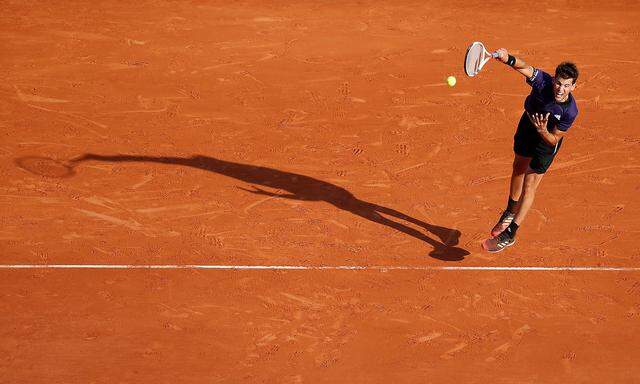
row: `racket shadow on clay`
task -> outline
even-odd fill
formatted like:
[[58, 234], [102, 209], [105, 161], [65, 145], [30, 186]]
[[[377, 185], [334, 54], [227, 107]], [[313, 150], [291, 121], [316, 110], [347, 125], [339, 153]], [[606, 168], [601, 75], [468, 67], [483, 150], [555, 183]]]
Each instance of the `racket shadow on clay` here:
[[77, 164], [75, 159], [67, 160], [60, 160], [39, 156], [27, 156], [25, 157], [21, 157], [14, 160], [15, 164], [20, 168], [30, 173], [41, 176], [52, 178], [67, 178], [75, 175], [75, 167]]
[[[324, 201], [339, 208], [371, 221], [394, 229], [430, 244], [433, 248], [429, 256], [446, 261], [460, 261], [470, 252], [456, 246], [461, 235], [460, 231], [427, 223], [393, 209], [361, 200], [345, 189], [336, 185], [307, 176], [266, 167], [237, 163], [200, 155], [185, 158], [179, 157], [165, 157], [122, 155], [106, 156], [94, 154], [86, 154], [70, 161], [71, 171], [75, 165], [88, 161], [115, 162], [146, 162], [185, 166], [200, 169], [233, 178], [251, 184], [251, 188], [239, 188], [254, 194], [303, 201]], [[401, 220], [422, 228], [434, 236], [433, 238], [418, 230], [395, 220]]]

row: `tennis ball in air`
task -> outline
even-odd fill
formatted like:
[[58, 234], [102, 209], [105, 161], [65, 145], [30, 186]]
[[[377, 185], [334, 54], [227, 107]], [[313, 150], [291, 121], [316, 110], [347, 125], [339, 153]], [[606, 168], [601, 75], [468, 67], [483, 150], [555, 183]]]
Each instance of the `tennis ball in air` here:
[[447, 84], [451, 87], [455, 86], [456, 82], [456, 78], [453, 76], [449, 76], [447, 79]]

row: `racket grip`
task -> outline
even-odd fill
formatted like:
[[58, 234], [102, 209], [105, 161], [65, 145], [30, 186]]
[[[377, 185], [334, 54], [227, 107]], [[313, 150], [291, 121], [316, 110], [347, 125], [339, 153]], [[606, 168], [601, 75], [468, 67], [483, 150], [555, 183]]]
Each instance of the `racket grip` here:
[[498, 52], [494, 52], [490, 55], [494, 58], [498, 58], [499, 56]]

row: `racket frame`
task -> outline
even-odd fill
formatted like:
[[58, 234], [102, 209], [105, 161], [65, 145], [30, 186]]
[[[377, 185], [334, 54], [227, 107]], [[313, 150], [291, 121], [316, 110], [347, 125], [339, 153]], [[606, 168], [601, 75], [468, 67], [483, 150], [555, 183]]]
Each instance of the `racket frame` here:
[[[473, 77], [479, 73], [483, 67], [491, 58], [496, 58], [500, 55], [496, 52], [491, 53], [487, 51], [485, 47], [482, 42], [476, 41], [470, 44], [466, 51], [465, 55], [464, 66], [464, 70], [465, 74], [469, 77]], [[478, 61], [474, 72], [472, 73], [467, 72], [467, 61], [469, 52], [473, 47], [479, 45], [482, 49], [482, 54], [479, 61]]]

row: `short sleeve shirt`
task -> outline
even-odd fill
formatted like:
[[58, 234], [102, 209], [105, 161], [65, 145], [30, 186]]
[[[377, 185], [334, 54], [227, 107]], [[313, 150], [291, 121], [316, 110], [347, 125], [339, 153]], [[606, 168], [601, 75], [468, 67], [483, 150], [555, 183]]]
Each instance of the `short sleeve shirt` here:
[[547, 73], [538, 69], [534, 69], [533, 76], [525, 81], [533, 88], [525, 100], [524, 106], [526, 111], [530, 113], [540, 113], [544, 114], [549, 113], [548, 131], [552, 131], [554, 127], [561, 131], [567, 131], [571, 126], [575, 120], [578, 114], [577, 106], [572, 94], [569, 94], [567, 101], [560, 103], [555, 100], [553, 88], [553, 77]]

